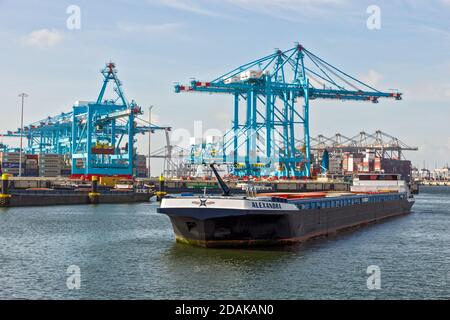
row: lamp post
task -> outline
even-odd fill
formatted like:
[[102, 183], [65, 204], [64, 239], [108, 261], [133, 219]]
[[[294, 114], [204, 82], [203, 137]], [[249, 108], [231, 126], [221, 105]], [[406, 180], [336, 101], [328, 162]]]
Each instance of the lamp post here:
[[148, 120], [150, 128], [149, 132], [148, 141], [148, 177], [150, 180], [151, 176], [151, 112], [153, 108], [153, 105], [149, 107], [149, 120]]
[[19, 160], [19, 177], [23, 176], [22, 175], [22, 159], [23, 141], [23, 117], [24, 103], [24, 99], [29, 96], [25, 93], [22, 93], [17, 96], [21, 97], [21, 122], [20, 141]]

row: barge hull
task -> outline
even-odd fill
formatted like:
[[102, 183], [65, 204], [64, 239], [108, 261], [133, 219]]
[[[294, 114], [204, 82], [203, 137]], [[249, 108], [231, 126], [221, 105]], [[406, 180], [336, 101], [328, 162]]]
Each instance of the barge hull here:
[[[93, 203], [88, 194], [86, 193], [67, 193], [57, 194], [59, 193], [27, 194], [22, 193], [20, 194], [12, 194], [9, 200], [8, 207], [42, 206], [59, 205], [70, 205], [89, 204]], [[126, 194], [122, 193], [110, 194], [100, 194], [97, 201], [95, 203], [101, 204], [112, 203], [125, 203], [148, 202], [153, 194], [151, 193], [132, 193]]]
[[190, 244], [205, 247], [240, 247], [282, 245], [303, 242], [309, 239], [334, 234], [338, 232], [383, 220], [392, 217], [409, 214], [413, 203], [405, 199], [380, 203], [367, 203], [355, 205], [351, 207], [329, 208], [324, 208], [316, 210], [278, 211], [271, 213], [262, 213], [249, 210], [240, 210], [240, 211], [224, 209], [209, 209], [208, 218], [198, 213], [202, 211], [194, 208], [184, 210], [182, 216], [178, 210], [164, 209], [164, 213], [169, 216], [174, 230], [177, 242]]

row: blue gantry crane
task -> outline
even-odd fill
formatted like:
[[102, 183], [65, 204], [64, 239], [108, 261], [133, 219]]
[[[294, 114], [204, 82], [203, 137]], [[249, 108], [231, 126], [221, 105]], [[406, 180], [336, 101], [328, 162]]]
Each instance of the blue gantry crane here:
[[[103, 83], [96, 101], [90, 102], [77, 101], [70, 112], [64, 113], [24, 126], [23, 132], [19, 129], [15, 132], [9, 131], [2, 136], [18, 137], [22, 134], [27, 140], [27, 145], [24, 151], [31, 154], [57, 154], [70, 156], [72, 163], [72, 176], [110, 175], [131, 177], [133, 175], [136, 135], [159, 130], [171, 131], [170, 127], [157, 126], [137, 117], [142, 114], [141, 107], [133, 100], [129, 103], [125, 95], [120, 81], [117, 76], [117, 70], [115, 64], [110, 61], [102, 71]], [[111, 84], [115, 93], [112, 98], [106, 99], [106, 90]]]
[[[175, 92], [200, 92], [224, 94], [230, 94], [234, 99], [232, 128], [224, 134], [219, 158], [215, 155], [209, 155], [210, 160], [233, 164], [233, 173], [238, 176], [249, 176], [274, 175], [284, 177], [311, 177], [310, 152], [309, 113], [310, 100], [317, 99], [351, 100], [378, 103], [378, 98], [387, 98], [402, 99], [402, 94], [398, 92], [382, 92], [342, 71], [311, 52], [298, 43], [292, 48], [284, 51], [277, 49], [274, 53], [240, 66], [211, 81], [205, 82], [194, 80], [188, 85], [175, 84]], [[300, 130], [302, 130], [304, 145], [299, 148], [296, 144]], [[205, 162], [204, 152], [196, 152], [201, 154], [200, 162]]]
[[[137, 130], [135, 121], [135, 117], [142, 113], [141, 109], [134, 101], [128, 102], [122, 89], [114, 63], [109, 63], [101, 72], [104, 78], [102, 87], [96, 102], [79, 103], [73, 107], [71, 127], [72, 132], [71, 137], [72, 171], [72, 175], [89, 175], [93, 174], [112, 175], [132, 175], [135, 135]], [[111, 99], [105, 99], [105, 92], [111, 82], [117, 97]]]

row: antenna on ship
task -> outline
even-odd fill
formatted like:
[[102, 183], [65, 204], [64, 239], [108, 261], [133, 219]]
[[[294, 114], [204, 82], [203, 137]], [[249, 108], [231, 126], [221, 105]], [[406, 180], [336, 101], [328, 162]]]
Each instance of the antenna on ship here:
[[213, 162], [212, 161], [209, 165], [213, 172], [216, 178], [219, 185], [223, 192], [222, 196], [229, 196], [231, 195], [231, 191], [230, 189], [223, 180], [220, 176], [215, 167], [215, 163]]

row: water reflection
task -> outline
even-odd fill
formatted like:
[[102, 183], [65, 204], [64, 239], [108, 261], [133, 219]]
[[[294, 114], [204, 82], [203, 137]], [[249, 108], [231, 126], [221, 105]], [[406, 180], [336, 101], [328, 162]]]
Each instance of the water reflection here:
[[285, 247], [274, 247], [262, 248], [244, 249], [212, 248], [203, 248], [174, 242], [172, 246], [167, 250], [166, 255], [168, 259], [174, 262], [179, 263], [214, 262], [222, 262], [226, 263], [232, 261], [242, 264], [258, 264], [277, 263], [283, 260], [289, 259], [292, 255], [292, 251]]

